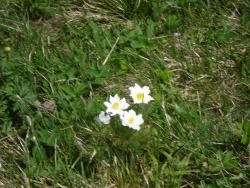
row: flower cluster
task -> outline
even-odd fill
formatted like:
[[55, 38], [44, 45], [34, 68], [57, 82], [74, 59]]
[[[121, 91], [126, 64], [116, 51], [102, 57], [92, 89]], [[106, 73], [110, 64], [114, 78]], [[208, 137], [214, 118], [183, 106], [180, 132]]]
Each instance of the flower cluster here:
[[[125, 98], [120, 98], [117, 94], [114, 96], [110, 96], [109, 100], [108, 102], [104, 102], [104, 104], [107, 108], [105, 112], [103, 110], [96, 118], [96, 120], [104, 124], [109, 124], [110, 122], [111, 116], [119, 115], [122, 125], [127, 126], [136, 130], [140, 130], [140, 125], [145, 122], [144, 121], [141, 113], [137, 115], [136, 113], [132, 108], [128, 111], [126, 111], [130, 105], [127, 103]], [[130, 92], [130, 96], [132, 97], [134, 104], [144, 103], [148, 104], [147, 103], [154, 99], [149, 95], [150, 93], [149, 87], [146, 86], [142, 87], [135, 83], [135, 86], [129, 88]]]

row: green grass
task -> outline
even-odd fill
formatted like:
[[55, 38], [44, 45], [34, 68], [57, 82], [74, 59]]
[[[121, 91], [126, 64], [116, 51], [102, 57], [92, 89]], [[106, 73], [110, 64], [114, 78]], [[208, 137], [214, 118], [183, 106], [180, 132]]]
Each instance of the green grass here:
[[[250, 46], [250, 3], [246, 0], [238, 0], [233, 2], [228, 0], [218, 1], [176, 0], [128, 1], [122, 0], [104, 1], [38, 1], [2, 0], [0, 8], [0, 187], [154, 187], [198, 187], [202, 188], [239, 187], [246, 187], [250, 185], [249, 151], [250, 129]], [[145, 122], [138, 131], [122, 126], [118, 117], [113, 117], [109, 125], [102, 125], [94, 119], [105, 107], [103, 103], [116, 94], [125, 98], [137, 112], [142, 114]], [[154, 100], [148, 104], [132, 105], [128, 89], [136, 83], [143, 86], [149, 86]]]

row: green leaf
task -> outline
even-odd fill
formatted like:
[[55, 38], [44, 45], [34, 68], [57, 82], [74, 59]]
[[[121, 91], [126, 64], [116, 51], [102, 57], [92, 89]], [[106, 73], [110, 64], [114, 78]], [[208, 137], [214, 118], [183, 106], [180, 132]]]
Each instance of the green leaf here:
[[169, 29], [176, 29], [181, 23], [181, 19], [176, 15], [169, 15], [166, 17], [165, 24], [166, 28]]
[[[67, 27], [70, 32], [74, 35], [78, 36], [82, 36], [82, 31], [77, 28], [71, 24], [69, 23], [67, 23]], [[74, 44], [72, 43], [71, 43], [69, 44]]]
[[220, 165], [216, 166], [209, 166], [209, 170], [212, 172], [218, 172], [224, 169], [224, 167]]
[[80, 83], [76, 85], [75, 88], [75, 93], [78, 97], [78, 95], [83, 95], [88, 93], [89, 91], [89, 86], [87, 84], [83, 83]]
[[95, 23], [93, 21], [89, 21], [88, 23], [92, 30], [95, 34], [101, 31], [99, 26]]
[[245, 145], [249, 143], [250, 141], [250, 122], [249, 121], [245, 122], [236, 124], [237, 130], [235, 131], [234, 132], [235, 135], [240, 136], [241, 136], [241, 143], [245, 144]]
[[225, 169], [229, 169], [236, 168], [238, 166], [239, 162], [236, 160], [229, 160], [231, 161], [223, 162], [223, 164]]
[[145, 44], [142, 43], [138, 41], [135, 41], [131, 42], [131, 47], [136, 48], [145, 48]]
[[120, 60], [119, 63], [119, 68], [116, 73], [116, 75], [119, 75], [117, 76], [125, 74], [127, 72], [128, 68], [127, 62], [124, 60]]
[[58, 87], [65, 92], [67, 96], [74, 98], [76, 96], [74, 91], [70, 86], [66, 85], [62, 85]]
[[243, 135], [241, 139], [241, 143], [246, 145], [249, 141], [249, 136], [245, 135]]
[[209, 163], [211, 166], [215, 166], [220, 165], [220, 162], [216, 159], [212, 158], [208, 158]]
[[71, 67], [67, 69], [68, 80], [69, 79], [75, 78], [75, 74], [77, 73], [77, 69], [73, 67]]
[[94, 79], [91, 83], [96, 85], [100, 85], [104, 83], [105, 81], [105, 79], [100, 77], [98, 77]]
[[38, 146], [34, 146], [33, 150], [32, 148], [32, 153], [35, 160], [34, 163], [36, 160], [36, 164], [32, 164], [35, 165], [39, 165], [39, 163], [43, 161], [45, 158], [45, 153], [43, 148]]
[[216, 153], [216, 155], [219, 161], [222, 161], [223, 159], [224, 154], [223, 153], [221, 150], [218, 150]]
[[170, 80], [170, 77], [174, 76], [173, 75], [173, 74], [169, 69], [159, 70], [161, 69], [157, 69], [155, 70], [154, 71], [154, 72], [159, 79], [160, 77], [161, 81], [162, 81], [166, 84], [169, 84]]
[[189, 165], [190, 161], [190, 157], [192, 156], [192, 153], [190, 153], [187, 157], [183, 157], [185, 158], [180, 162], [179, 161], [179, 165], [181, 168], [185, 168]]
[[234, 155], [232, 151], [228, 151], [224, 157], [224, 158], [223, 162], [227, 162], [231, 160], [233, 156]]
[[146, 33], [146, 34], [148, 38], [152, 38], [154, 35], [154, 23], [151, 19], [150, 21], [149, 19], [147, 28]]
[[45, 129], [37, 130], [36, 133], [36, 137], [37, 141], [45, 144], [48, 146], [54, 146], [55, 140], [60, 138], [61, 137], [61, 133], [59, 129], [55, 128], [51, 131], [49, 131]]
[[215, 36], [215, 40], [218, 42], [225, 42], [229, 40], [231, 38], [235, 37], [236, 35], [235, 33], [231, 31], [227, 31], [221, 30], [222, 31], [218, 31]]
[[152, 165], [154, 169], [154, 170], [158, 170], [159, 164], [158, 160], [157, 159], [154, 155], [153, 153], [149, 152], [148, 153], [148, 154], [152, 161]]

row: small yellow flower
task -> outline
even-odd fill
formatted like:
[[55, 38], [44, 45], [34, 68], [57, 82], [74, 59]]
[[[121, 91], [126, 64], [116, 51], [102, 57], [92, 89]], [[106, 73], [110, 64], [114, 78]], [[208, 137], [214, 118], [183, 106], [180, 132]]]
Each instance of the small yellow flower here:
[[11, 49], [9, 46], [5, 46], [7, 47], [4, 47], [4, 51], [8, 53], [12, 50]]

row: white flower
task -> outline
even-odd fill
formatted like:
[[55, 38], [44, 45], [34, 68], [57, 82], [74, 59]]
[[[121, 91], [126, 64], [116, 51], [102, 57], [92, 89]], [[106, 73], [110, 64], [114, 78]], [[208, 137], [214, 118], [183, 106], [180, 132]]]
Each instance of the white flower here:
[[110, 116], [109, 115], [105, 115], [105, 113], [106, 112], [102, 111], [101, 112], [96, 118], [95, 116], [95, 120], [96, 120], [101, 123], [105, 124], [109, 124], [110, 122]]
[[120, 99], [118, 95], [116, 94], [114, 97], [110, 96], [109, 102], [104, 102], [104, 104], [107, 108], [106, 112], [111, 114], [111, 116], [113, 116], [117, 114], [121, 115], [125, 112], [123, 110], [127, 109], [129, 106], [129, 104], [127, 103], [125, 98], [121, 99]]
[[131, 92], [130, 96], [133, 98], [134, 103], [147, 103], [152, 100], [154, 100], [149, 94], [150, 92], [149, 87], [145, 86], [144, 87], [140, 87], [136, 82], [134, 87], [130, 87], [129, 89]]
[[135, 111], [131, 109], [132, 110], [126, 111], [125, 111], [123, 115], [120, 116], [121, 120], [122, 120], [122, 124], [125, 126], [127, 126], [134, 129], [139, 130], [140, 130], [140, 125], [145, 122], [144, 121], [141, 114], [138, 115], [137, 116]]
[[172, 35], [174, 35], [174, 37], [178, 37], [182, 35], [180, 34], [182, 33], [176, 32]]

